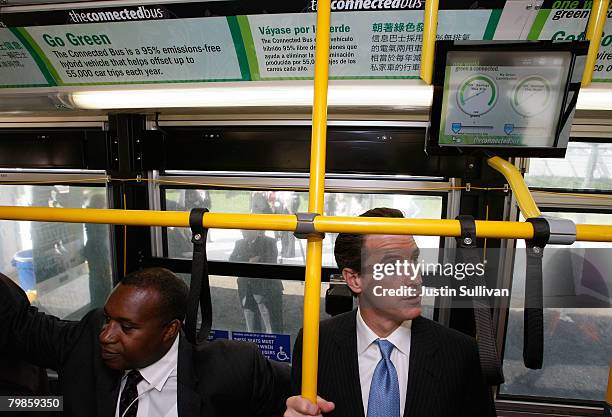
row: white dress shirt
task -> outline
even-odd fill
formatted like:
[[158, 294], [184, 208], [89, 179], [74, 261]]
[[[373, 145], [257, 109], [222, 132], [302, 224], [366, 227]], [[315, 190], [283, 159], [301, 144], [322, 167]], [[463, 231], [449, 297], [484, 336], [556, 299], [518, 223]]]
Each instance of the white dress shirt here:
[[[160, 359], [156, 362], [146, 367], [138, 370], [144, 379], [137, 385], [138, 395], [138, 408], [137, 417], [178, 417], [177, 402], [177, 377], [178, 349], [179, 337], [177, 337], [169, 351]], [[122, 417], [119, 413], [119, 403], [127, 378], [127, 370], [122, 379], [116, 409], [115, 417]]]
[[[360, 310], [358, 308], [356, 326], [358, 363], [359, 365], [359, 373], [364, 413], [367, 417], [369, 394], [373, 375], [376, 367], [382, 357], [379, 347], [375, 342], [379, 338], [368, 326], [362, 318]], [[379, 339], [390, 341], [395, 347], [391, 354], [391, 361], [397, 370], [400, 394], [400, 412], [403, 417], [406, 402], [411, 338], [411, 321], [407, 320], [391, 334], [388, 337]]]

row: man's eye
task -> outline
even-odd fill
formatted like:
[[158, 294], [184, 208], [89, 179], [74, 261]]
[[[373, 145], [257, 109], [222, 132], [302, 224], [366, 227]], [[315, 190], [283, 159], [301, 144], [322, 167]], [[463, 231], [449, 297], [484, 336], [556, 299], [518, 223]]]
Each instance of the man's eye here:
[[104, 318], [104, 323], [107, 324], [110, 322], [110, 317], [105, 315]]
[[133, 327], [128, 326], [124, 325], [121, 326], [121, 327], [124, 332], [128, 332], [134, 329], [133, 328]]

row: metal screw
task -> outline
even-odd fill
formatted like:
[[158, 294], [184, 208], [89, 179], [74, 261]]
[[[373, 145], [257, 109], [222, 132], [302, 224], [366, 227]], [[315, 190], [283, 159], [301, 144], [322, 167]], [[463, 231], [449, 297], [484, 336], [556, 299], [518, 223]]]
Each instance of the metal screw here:
[[539, 247], [534, 247], [533, 250], [534, 253], [539, 254], [541, 250]]
[[201, 234], [196, 234], [195, 236], [194, 234], [194, 239], [198, 241], [201, 240], [202, 237]]
[[474, 167], [474, 165], [475, 164], [472, 163], [468, 164], [468, 168], [471, 169], [475, 168]]
[[472, 239], [468, 237], [464, 239], [464, 243], [468, 245], [471, 245], [473, 241], [472, 240]]

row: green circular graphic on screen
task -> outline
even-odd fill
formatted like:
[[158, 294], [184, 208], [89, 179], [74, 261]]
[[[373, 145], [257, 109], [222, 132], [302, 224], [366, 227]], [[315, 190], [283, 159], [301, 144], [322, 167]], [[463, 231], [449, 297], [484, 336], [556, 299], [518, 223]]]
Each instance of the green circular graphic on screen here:
[[549, 82], [544, 78], [537, 75], [533, 75], [525, 78], [518, 83], [514, 90], [512, 100], [512, 107], [517, 113], [525, 117], [532, 117], [546, 110], [551, 100], [552, 94]]
[[497, 100], [498, 92], [497, 86], [492, 79], [484, 75], [476, 75], [468, 78], [460, 84], [457, 94], [457, 102], [460, 109], [469, 116], [478, 116], [488, 113], [495, 105]]

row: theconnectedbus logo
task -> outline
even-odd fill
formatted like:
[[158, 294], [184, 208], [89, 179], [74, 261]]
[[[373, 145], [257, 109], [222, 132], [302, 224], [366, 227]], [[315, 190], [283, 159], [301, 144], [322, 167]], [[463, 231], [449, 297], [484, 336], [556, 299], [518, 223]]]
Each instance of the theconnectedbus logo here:
[[[331, 0], [331, 11], [338, 11], [367, 10], [373, 11], [378, 10], [392, 10], [415, 9], [421, 9], [423, 5], [423, 0]], [[310, 8], [313, 12], [317, 10], [317, 0], [311, 0]]]
[[164, 9], [160, 8], [148, 8], [144, 6], [142, 6], [135, 8], [129, 8], [106, 10], [100, 10], [88, 12], [71, 10], [68, 15], [72, 23], [90, 23], [105, 22], [122, 21], [141, 20], [162, 19], [166, 17]]

